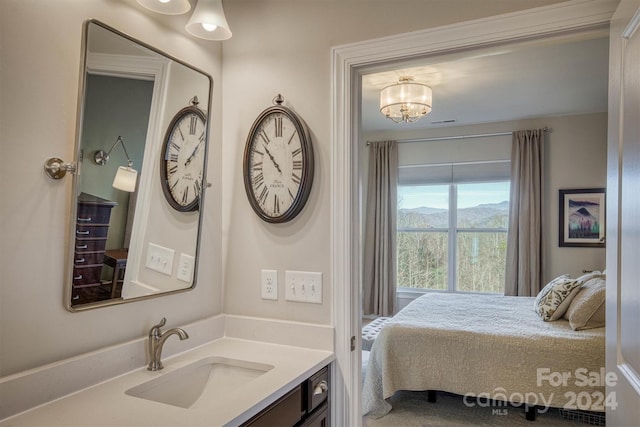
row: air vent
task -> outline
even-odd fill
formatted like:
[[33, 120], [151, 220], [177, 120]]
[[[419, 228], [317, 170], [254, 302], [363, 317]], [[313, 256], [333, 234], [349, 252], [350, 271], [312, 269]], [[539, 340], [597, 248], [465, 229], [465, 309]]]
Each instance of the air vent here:
[[457, 121], [454, 119], [451, 119], [447, 120], [435, 121], [429, 122], [432, 124], [447, 124], [454, 123]]

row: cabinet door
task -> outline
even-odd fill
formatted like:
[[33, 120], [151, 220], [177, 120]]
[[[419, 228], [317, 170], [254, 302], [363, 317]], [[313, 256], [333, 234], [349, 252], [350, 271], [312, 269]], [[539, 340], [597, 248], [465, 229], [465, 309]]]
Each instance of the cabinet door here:
[[295, 388], [264, 411], [243, 425], [246, 427], [272, 427], [276, 426], [287, 427], [291, 427], [297, 424], [302, 418], [304, 414], [302, 410], [302, 391], [300, 385]]
[[308, 417], [305, 421], [301, 423], [299, 427], [329, 427], [329, 420], [328, 403], [326, 402], [321, 406]]

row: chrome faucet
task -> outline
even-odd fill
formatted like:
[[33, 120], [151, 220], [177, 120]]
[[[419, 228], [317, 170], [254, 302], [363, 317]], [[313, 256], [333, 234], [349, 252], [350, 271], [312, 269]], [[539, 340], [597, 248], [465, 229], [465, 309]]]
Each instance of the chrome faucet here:
[[166, 322], [166, 318], [162, 318], [159, 324], [152, 327], [149, 332], [148, 347], [150, 361], [147, 369], [151, 371], [155, 371], [163, 369], [163, 365], [161, 361], [161, 354], [164, 343], [169, 336], [176, 334], [180, 337], [180, 341], [189, 338], [188, 334], [182, 328], [174, 328], [161, 333], [160, 328], [164, 326]]

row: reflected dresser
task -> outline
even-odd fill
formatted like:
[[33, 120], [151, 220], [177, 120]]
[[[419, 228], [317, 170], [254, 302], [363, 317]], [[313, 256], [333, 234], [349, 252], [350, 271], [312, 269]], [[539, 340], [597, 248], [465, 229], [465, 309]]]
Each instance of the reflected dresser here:
[[72, 305], [94, 302], [100, 299], [101, 283], [101, 278], [110, 218], [112, 209], [118, 203], [85, 193], [81, 193], [78, 198], [74, 253], [72, 301]]

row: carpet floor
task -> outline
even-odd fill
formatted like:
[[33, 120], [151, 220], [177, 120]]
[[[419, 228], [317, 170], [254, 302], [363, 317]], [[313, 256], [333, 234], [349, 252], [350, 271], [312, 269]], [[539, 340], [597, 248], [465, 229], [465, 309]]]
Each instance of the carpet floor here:
[[364, 416], [363, 425], [367, 427], [435, 427], [500, 426], [511, 427], [516, 426], [539, 427], [555, 426], [564, 427], [586, 427], [590, 425], [604, 425], [603, 415], [597, 414], [562, 414], [559, 409], [551, 408], [545, 413], [538, 413], [535, 421], [526, 421], [523, 407], [487, 406], [474, 406], [466, 405], [461, 396], [439, 392], [435, 403], [427, 403], [427, 392], [419, 392], [399, 391], [392, 396], [389, 401], [393, 407], [392, 411], [384, 417], [377, 419]]

